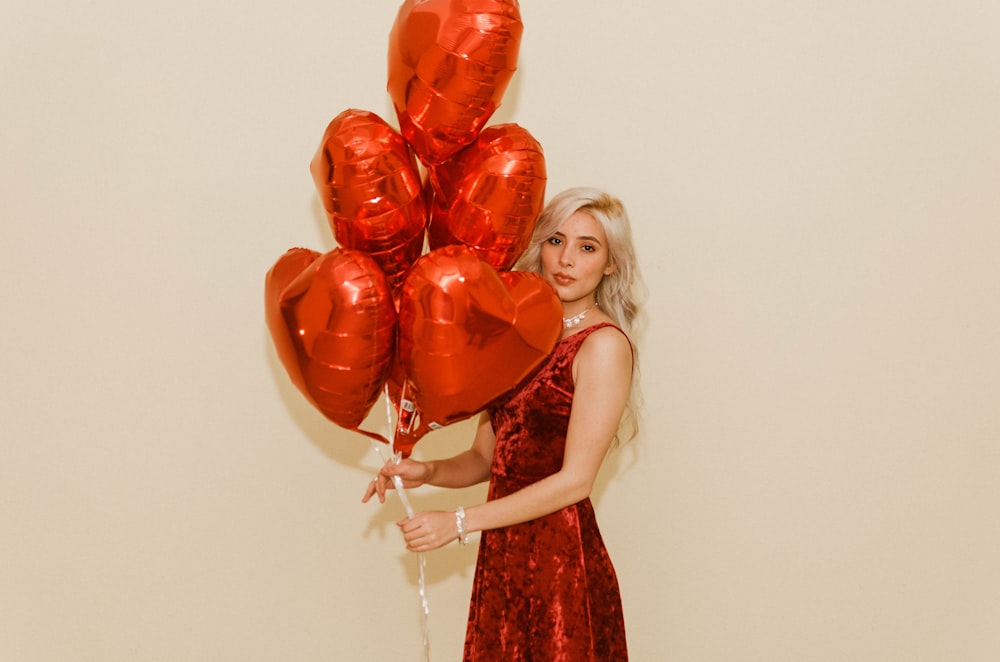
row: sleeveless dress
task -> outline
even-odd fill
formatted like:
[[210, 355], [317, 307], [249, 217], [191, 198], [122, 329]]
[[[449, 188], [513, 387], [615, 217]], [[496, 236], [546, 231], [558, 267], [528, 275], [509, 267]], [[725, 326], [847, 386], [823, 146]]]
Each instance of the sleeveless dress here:
[[[474, 578], [464, 654], [464, 662], [622, 662], [628, 659], [620, 592], [615, 572], [599, 531], [590, 498], [534, 520], [482, 533]], [[487, 500], [498, 499], [558, 471], [562, 464], [574, 388], [571, 365], [583, 341], [598, 328], [615, 325], [605, 323], [588, 327], [559, 341], [544, 366], [522, 387], [505, 396], [488, 410], [496, 438]]]

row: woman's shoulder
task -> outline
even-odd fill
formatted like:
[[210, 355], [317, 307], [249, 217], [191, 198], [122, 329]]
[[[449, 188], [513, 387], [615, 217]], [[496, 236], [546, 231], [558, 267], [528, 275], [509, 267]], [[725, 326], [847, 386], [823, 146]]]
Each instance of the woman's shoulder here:
[[634, 369], [634, 358], [631, 344], [623, 330], [611, 322], [592, 325], [579, 333], [586, 334], [579, 346], [573, 361], [573, 373], [574, 383], [579, 387], [582, 383], [599, 384], [602, 390], [614, 389], [618, 383], [626, 388]]
[[632, 344], [625, 331], [611, 321], [604, 321], [580, 331], [586, 334], [580, 346], [578, 354], [581, 358], [593, 357], [599, 360], [622, 360], [631, 363], [633, 356]]

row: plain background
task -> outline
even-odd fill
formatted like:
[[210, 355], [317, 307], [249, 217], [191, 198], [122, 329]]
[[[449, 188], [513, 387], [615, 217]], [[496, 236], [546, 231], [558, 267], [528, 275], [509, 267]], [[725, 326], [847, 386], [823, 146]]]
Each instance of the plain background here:
[[[1000, 653], [1000, 3], [968, 0], [949, 2], [605, 2], [525, 1], [520, 68], [494, 121], [518, 122], [546, 148], [550, 194], [578, 183], [602, 186], [624, 198], [632, 217], [649, 294], [640, 346], [646, 408], [642, 436], [605, 466], [594, 500], [622, 583], [632, 658], [640, 662], [988, 662]], [[240, 4], [216, 1], [5, 2], [0, 30], [0, 344], [0, 659], [20, 662], [421, 659], [417, 559], [405, 552], [393, 523], [403, 515], [398, 499], [362, 506], [359, 497], [379, 461], [367, 441], [326, 421], [291, 387], [271, 347], [262, 312], [264, 273], [288, 247], [334, 248], [307, 168], [328, 121], [347, 107], [370, 110], [395, 123], [385, 86], [387, 40], [398, 3], [338, 0]], [[427, 556], [432, 660], [459, 660], [475, 550], [452, 545]], [[464, 447], [472, 428], [462, 422], [421, 440], [417, 456], [438, 456]], [[457, 495], [428, 490], [410, 495], [418, 508], [452, 508], [484, 497], [476, 488]]]

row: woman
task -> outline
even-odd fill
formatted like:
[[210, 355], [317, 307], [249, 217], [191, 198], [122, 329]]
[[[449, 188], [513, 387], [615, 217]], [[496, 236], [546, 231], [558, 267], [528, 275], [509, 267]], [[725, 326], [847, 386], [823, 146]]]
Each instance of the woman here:
[[376, 494], [381, 502], [394, 474], [400, 476], [406, 489], [426, 484], [457, 489], [490, 480], [487, 502], [449, 512], [429, 510], [398, 522], [409, 551], [428, 552], [457, 539], [465, 545], [469, 533], [482, 531], [465, 645], [465, 660], [625, 661], [627, 657], [624, 625], [617, 579], [596, 522], [589, 496], [604, 457], [617, 439], [624, 415], [632, 420], [631, 396], [635, 361], [634, 352], [627, 335], [637, 311], [633, 288], [638, 278], [628, 218], [620, 200], [593, 188], [573, 188], [553, 198], [540, 217], [529, 248], [517, 263], [519, 268], [538, 272], [556, 290], [564, 309], [563, 334], [548, 360], [524, 386], [498, 400], [481, 417], [470, 449], [446, 460], [388, 462], [368, 487], [364, 502]]

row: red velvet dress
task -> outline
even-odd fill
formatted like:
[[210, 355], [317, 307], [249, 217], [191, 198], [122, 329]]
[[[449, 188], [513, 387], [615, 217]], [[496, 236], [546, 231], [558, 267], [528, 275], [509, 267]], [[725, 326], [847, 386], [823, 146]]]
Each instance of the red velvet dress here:
[[[465, 662], [619, 662], [627, 660], [626, 642], [620, 594], [616, 575], [600, 534], [590, 498], [529, 522], [482, 532], [473, 586], [464, 657]], [[561, 469], [574, 390], [571, 364], [581, 344], [590, 333], [609, 324], [599, 324], [584, 329], [560, 341], [547, 362], [526, 385], [489, 409], [496, 440], [487, 500], [498, 499]]]

